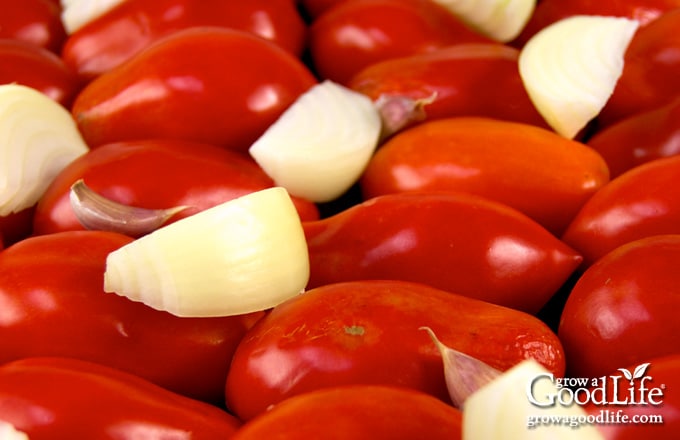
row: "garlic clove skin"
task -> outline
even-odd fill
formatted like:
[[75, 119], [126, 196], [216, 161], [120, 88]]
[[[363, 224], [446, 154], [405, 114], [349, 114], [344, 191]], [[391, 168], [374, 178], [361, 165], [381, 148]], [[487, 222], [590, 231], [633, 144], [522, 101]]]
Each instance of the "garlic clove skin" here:
[[344, 193], [358, 180], [379, 143], [382, 126], [381, 114], [369, 97], [326, 79], [302, 94], [260, 138], [249, 149], [249, 153], [278, 186], [286, 188], [290, 194], [315, 202], [326, 202], [336, 199]]
[[576, 15], [561, 20], [546, 27], [529, 39], [520, 52], [518, 61], [521, 78], [531, 100], [549, 125], [559, 134], [567, 138], [573, 138], [594, 118], [599, 114], [613, 92], [623, 70], [625, 52], [639, 25], [637, 21], [628, 18], [609, 16]]
[[113, 252], [108, 256], [104, 280], [104, 290], [182, 317], [215, 317], [242, 314], [268, 309], [304, 291], [309, 278], [309, 261], [308, 250], [300, 218], [287, 191], [279, 186], [249, 194], [213, 207], [165, 226]]
[[38, 201], [54, 178], [71, 162], [89, 150], [68, 110], [44, 94], [32, 88], [17, 84], [0, 85], [0, 217], [19, 212], [32, 206]]
[[482, 34], [498, 42], [505, 43], [510, 42], [518, 36], [527, 24], [536, 7], [536, 0], [434, 0], [450, 11], [468, 25]]

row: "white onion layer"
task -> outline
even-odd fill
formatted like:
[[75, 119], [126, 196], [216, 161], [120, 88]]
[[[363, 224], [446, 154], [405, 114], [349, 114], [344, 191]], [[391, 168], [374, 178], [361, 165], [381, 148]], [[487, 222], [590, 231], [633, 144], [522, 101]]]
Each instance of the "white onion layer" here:
[[330, 81], [324, 81], [304, 93], [282, 115], [249, 149], [249, 153], [278, 186], [285, 187], [291, 194], [316, 202], [331, 201], [346, 192], [360, 177], [378, 144], [382, 125], [380, 113], [372, 101], [367, 96]]
[[533, 103], [549, 125], [560, 135], [573, 139], [603, 108], [614, 90], [623, 70], [625, 52], [639, 25], [637, 21], [622, 17], [578, 15], [563, 19], [546, 27], [533, 36], [522, 49], [519, 56], [519, 71], [525, 87]]
[[62, 11], [61, 18], [67, 34], [71, 34], [77, 31], [84, 26], [100, 17], [124, 1], [125, 0], [61, 0]]
[[44, 94], [32, 88], [16, 84], [0, 85], [0, 217], [21, 211], [35, 204], [58, 173], [75, 159], [89, 150], [83, 139], [71, 115], [65, 108]]
[[534, 11], [536, 4], [536, 0], [434, 0], [445, 7], [464, 22], [482, 34], [496, 41], [505, 43], [515, 39], [525, 27]]
[[255, 192], [227, 202], [165, 226], [109, 254], [105, 271], [104, 290], [141, 302], [155, 309], [166, 311], [178, 316], [193, 317], [227, 316], [268, 309], [302, 292], [309, 279], [309, 263], [308, 250], [300, 218], [287, 191], [279, 186]]
[[[517, 439], [534, 440], [603, 440], [603, 436], [594, 425], [582, 424], [578, 429], [562, 424], [539, 424], [542, 418], [548, 419], [552, 416], [568, 420], [586, 419], [587, 414], [583, 408], [576, 404], [569, 406], [558, 404], [548, 407], [534, 406], [528, 397], [529, 389], [533, 389], [533, 395], [542, 400], [541, 396], [552, 395], [558, 392], [557, 386], [548, 379], [543, 378], [534, 382], [535, 378], [548, 374], [548, 370], [533, 360], [525, 360], [505, 372], [467, 398], [463, 411], [463, 440], [493, 439], [498, 440], [513, 440]], [[539, 423], [532, 427], [528, 426], [535, 416], [539, 418]]]

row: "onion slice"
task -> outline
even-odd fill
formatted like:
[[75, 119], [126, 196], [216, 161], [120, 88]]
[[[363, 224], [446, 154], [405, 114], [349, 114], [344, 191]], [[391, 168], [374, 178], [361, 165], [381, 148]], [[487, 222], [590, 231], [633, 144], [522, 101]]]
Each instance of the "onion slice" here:
[[315, 202], [327, 202], [339, 197], [357, 181], [378, 145], [382, 126], [380, 113], [369, 97], [326, 79], [301, 95], [282, 115], [249, 149], [249, 153], [278, 186], [284, 187], [293, 195]]
[[564, 137], [573, 138], [594, 118], [598, 115], [609, 99], [623, 71], [625, 53], [630, 42], [639, 25], [637, 21], [621, 17], [585, 15], [575, 15], [561, 20], [546, 27], [534, 35], [521, 50], [518, 59], [520, 75], [529, 96], [539, 112], [553, 129]]
[[450, 398], [455, 407], [463, 408], [465, 400], [476, 391], [502, 374], [502, 372], [477, 359], [459, 351], [449, 347], [441, 342], [437, 337], [433, 330], [427, 327], [422, 327], [421, 330], [425, 330], [429, 335], [442, 356], [446, 383]]
[[84, 26], [100, 17], [123, 2], [125, 0], [61, 0], [62, 11], [61, 16], [62, 22], [68, 35], [77, 31]]
[[[528, 393], [544, 401], [546, 395], [553, 395], [558, 392], [557, 386], [547, 378], [541, 376], [551, 374], [535, 360], [525, 360], [510, 369], [468, 397], [463, 410], [463, 440], [493, 439], [500, 440], [528, 439], [603, 440], [603, 436], [594, 425], [583, 424], [577, 429], [568, 426], [569, 420], [586, 419], [587, 412], [577, 404], [566, 406], [558, 404], [547, 407], [537, 406], [531, 403]], [[566, 420], [566, 425], [554, 421], [561, 420]], [[540, 420], [546, 420], [547, 424], [542, 424]], [[533, 421], [535, 425], [529, 426]]]
[[80, 179], [71, 186], [69, 195], [72, 208], [76, 217], [85, 228], [92, 230], [101, 230], [121, 233], [133, 237], [139, 237], [147, 234], [159, 228], [175, 214], [188, 208], [187, 205], [164, 209], [149, 209], [130, 206], [118, 203], [95, 192]]
[[309, 279], [309, 261], [308, 250], [300, 218], [287, 191], [280, 187], [273, 187], [237, 198], [172, 223], [132, 242], [109, 254], [104, 279], [104, 290], [141, 302], [155, 309], [186, 317], [210, 317], [235, 315], [268, 309], [302, 292]]
[[5, 216], [32, 207], [39, 199], [57, 174], [76, 158], [87, 152], [88, 148], [81, 136], [71, 115], [66, 109], [46, 95], [32, 88], [16, 84], [0, 85], [0, 216]]
[[536, 0], [434, 0], [447, 9], [472, 28], [484, 35], [496, 41], [504, 43], [509, 42], [517, 37], [527, 24], [536, 7]]

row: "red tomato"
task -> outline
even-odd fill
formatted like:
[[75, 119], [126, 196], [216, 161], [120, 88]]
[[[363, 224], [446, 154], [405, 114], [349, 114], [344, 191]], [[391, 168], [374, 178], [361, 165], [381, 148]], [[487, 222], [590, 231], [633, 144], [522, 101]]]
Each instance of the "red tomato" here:
[[460, 411], [427, 394], [404, 388], [364, 385], [356, 385], [317, 390], [292, 397], [276, 405], [270, 410], [243, 426], [232, 439], [237, 440], [255, 440], [281, 438], [292, 440], [322, 439], [331, 437], [336, 440], [385, 439], [407, 439], [426, 438], [430, 440], [454, 440], [462, 438], [462, 416]]
[[48, 0], [0, 0], [0, 38], [18, 39], [46, 49], [58, 54], [67, 36], [61, 21], [61, 8], [58, 3]]
[[[649, 365], [645, 371], [647, 379], [644, 384], [647, 388], [658, 388], [662, 390], [664, 396], [655, 398], [663, 402], [659, 405], [597, 405], [591, 404], [586, 406], [587, 413], [596, 417], [609, 417], [610, 423], [597, 425], [606, 440], [636, 440], [644, 438], [652, 438], [656, 440], [674, 440], [680, 437], [680, 394], [676, 392], [680, 387], [680, 353], [659, 358], [648, 359]], [[607, 397], [610, 402], [615, 398], [619, 401], [630, 400], [629, 385], [626, 379], [621, 375], [621, 371], [617, 368], [609, 377], [618, 376], [620, 385], [615, 394], [612, 386], [607, 391]], [[633, 381], [633, 386], [636, 391], [635, 398], [639, 399], [639, 392], [643, 378], [639, 378]], [[627, 370], [632, 373], [640, 364], [629, 365]], [[628, 423], [620, 422], [624, 417], [628, 417]], [[664, 421], [658, 421], [659, 415]]]
[[243, 30], [273, 42], [297, 56], [301, 54], [305, 43], [306, 27], [292, 0], [163, 0], [159, 1], [127, 0], [97, 19], [70, 35], [64, 46], [63, 57], [66, 63], [82, 77], [91, 79], [119, 65], [158, 39], [175, 31], [195, 26], [217, 26]]
[[634, 167], [650, 161], [656, 159], [680, 154], [680, 97], [668, 105], [634, 114], [598, 131], [586, 143], [601, 154], [608, 164], [612, 179]]
[[303, 12], [305, 13], [309, 20], [313, 21], [328, 10], [337, 5], [351, 0], [297, 0]]
[[672, 233], [680, 233], [680, 200], [677, 195], [678, 174], [680, 176], [680, 155], [654, 160], [636, 167], [613, 179], [590, 198], [583, 206], [563, 235], [562, 240], [581, 253], [584, 259], [584, 266], [589, 265], [610, 251], [628, 242], [653, 235]]
[[379, 149], [368, 164], [361, 181], [364, 196], [370, 198], [386, 194], [409, 191], [463, 191], [487, 197], [515, 208], [532, 218], [557, 235], [561, 234], [583, 204], [609, 180], [607, 165], [597, 153], [581, 143], [563, 138], [553, 132], [529, 125], [484, 118], [462, 117], [430, 121], [395, 135]]
[[309, 288], [343, 281], [367, 279], [396, 279], [423, 283], [445, 290], [532, 313], [537, 312], [560, 287], [581, 262], [580, 256], [537, 223], [518, 211], [503, 204], [470, 194], [449, 192], [421, 193], [414, 192], [385, 195], [371, 199], [325, 219], [304, 224], [309, 250], [311, 273]]
[[106, 256], [112, 251], [130, 242], [131, 238], [119, 234], [93, 231], [70, 231], [25, 239], [0, 253], [0, 363], [33, 356], [56, 356], [71, 357], [103, 364], [135, 374], [180, 394], [211, 402], [222, 402], [226, 375], [233, 352], [245, 332], [261, 314], [255, 314], [222, 318], [181, 318], [159, 311], [117, 295], [103, 293], [103, 282]]
[[518, 50], [504, 45], [493, 43], [477, 43], [473, 44], [456, 44], [419, 54], [379, 62], [365, 68], [352, 77], [348, 84], [351, 88], [375, 99], [383, 95], [405, 96], [415, 99], [435, 98], [423, 108], [428, 120], [456, 116], [484, 116], [529, 123], [547, 128], [547, 124], [530, 100], [518, 71]]
[[35, 206], [6, 216], [0, 216], [0, 239], [3, 243], [5, 247], [30, 236], [32, 232], [32, 227], [33, 217], [35, 210]]
[[608, 125], [627, 116], [662, 106], [671, 102], [680, 96], [680, 55], [680, 34], [677, 30], [680, 26], [680, 0], [675, 0], [677, 9], [665, 13], [648, 25], [638, 30], [632, 39], [625, 54], [623, 71], [610, 98], [598, 116], [598, 121], [603, 125]]
[[169, 438], [185, 439], [190, 431], [192, 439], [229, 439], [241, 425], [239, 421], [228, 413], [213, 406], [178, 395], [135, 376], [101, 365], [74, 359], [60, 358], [28, 358], [4, 364], [0, 368], [0, 419], [9, 422], [33, 440], [74, 439]]
[[680, 257], [680, 234], [653, 236], [630, 242], [610, 252], [587, 269], [579, 279], [567, 299], [558, 331], [566, 353], [568, 374], [579, 377], [597, 377], [625, 366], [651, 358], [680, 352], [680, 343], [677, 338], [680, 327], [680, 323], [675, 314], [680, 305], [680, 274], [677, 269], [677, 262]]
[[76, 99], [72, 111], [86, 142], [92, 147], [111, 142], [152, 138], [171, 138], [210, 143], [244, 152], [283, 112], [301, 94], [317, 83], [310, 71], [296, 58], [288, 52], [263, 39], [242, 31], [212, 27], [199, 27], [178, 31], [157, 41], [123, 65], [97, 78], [86, 86]]
[[343, 2], [332, 8], [315, 20], [310, 27], [309, 46], [313, 65], [320, 77], [344, 84], [357, 72], [375, 62], [417, 53], [427, 52], [437, 48], [463, 42], [489, 42], [489, 39], [470, 29], [442, 6], [430, 0], [357, 0]]
[[415, 389], [449, 401], [441, 355], [429, 336], [421, 327], [430, 327], [444, 344], [484, 361], [496, 368], [504, 370], [527, 358], [533, 358], [559, 377], [564, 371], [564, 360], [559, 339], [543, 322], [528, 314], [415, 283], [395, 281], [357, 281], [322, 286], [308, 291], [276, 307], [253, 327], [239, 344], [226, 383], [227, 406], [243, 420], [249, 420], [265, 411], [270, 405], [309, 391], [341, 385], [362, 384], [391, 385]]
[[[34, 234], [41, 234], [83, 229], [72, 210], [69, 197], [70, 187], [81, 178], [95, 192], [122, 204], [153, 209], [189, 206], [168, 221], [175, 221], [224, 202], [274, 185], [272, 181], [252, 159], [244, 155], [215, 146], [190, 142], [160, 139], [114, 143], [101, 146], [92, 150], [75, 160], [62, 171], [53, 181], [37, 204], [34, 219]], [[292, 197], [303, 220], [317, 220], [320, 214], [314, 203], [298, 198]]]
[[46, 49], [24, 41], [9, 39], [0, 39], [0, 84], [16, 83], [31, 87], [42, 92], [69, 109], [71, 104], [81, 87], [80, 82], [74, 73], [67, 68], [61, 59], [55, 54]]
[[676, 8], [680, 7], [680, 0], [610, 0], [606, 1], [598, 0], [540, 0], [537, 4], [533, 14], [521, 34], [514, 43], [521, 45], [541, 29], [552, 23], [564, 18], [575, 15], [599, 15], [627, 17], [638, 20], [643, 26], [653, 21], [665, 13]]

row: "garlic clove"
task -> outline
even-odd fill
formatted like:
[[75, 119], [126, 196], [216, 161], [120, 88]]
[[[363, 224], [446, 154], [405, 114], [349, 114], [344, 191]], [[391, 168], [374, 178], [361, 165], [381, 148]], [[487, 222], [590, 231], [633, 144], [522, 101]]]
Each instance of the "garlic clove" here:
[[75, 159], [88, 151], [88, 147], [83, 140], [71, 115], [66, 109], [46, 95], [32, 88], [16, 84], [0, 85], [0, 216], [5, 216], [34, 206], [57, 174]]
[[290, 194], [315, 202], [327, 202], [337, 198], [349, 189], [360, 177], [378, 144], [382, 127], [380, 112], [367, 96], [328, 80], [316, 85], [298, 98], [284, 113], [249, 149], [249, 153], [278, 186], [286, 188]]
[[309, 263], [308, 250], [300, 218], [287, 191], [279, 186], [249, 194], [213, 207], [165, 226], [113, 252], [108, 256], [104, 280], [104, 290], [141, 302], [157, 310], [163, 310], [178, 316], [193, 317], [226, 316], [247, 313], [268, 309], [302, 292], [309, 280]]
[[434, 0], [450, 11], [468, 25], [482, 34], [498, 42], [508, 42], [516, 38], [524, 28], [535, 10], [536, 0]]
[[25, 433], [15, 428], [15, 426], [8, 422], [4, 421], [0, 419], [0, 439], [5, 440], [28, 440], [29, 438]]
[[533, 36], [520, 51], [519, 60], [520, 75], [529, 96], [539, 112], [553, 129], [564, 137], [573, 138], [602, 110], [612, 93], [623, 71], [624, 55], [631, 40], [639, 25], [637, 21], [622, 17], [578, 15], [563, 19], [546, 27]]
[[546, 407], [533, 405], [529, 397], [553, 395], [558, 392], [557, 386], [546, 377], [551, 374], [535, 360], [525, 360], [505, 372], [467, 398], [463, 411], [463, 440], [493, 439], [498, 440], [514, 440], [518, 439], [535, 440], [583, 440], [603, 440], [604, 438], [595, 425], [585, 423], [580, 424], [577, 429], [570, 425], [571, 421], [586, 420], [587, 414], [583, 408], [577, 405], [566, 406], [556, 405]]
[[181, 206], [164, 209], [148, 209], [120, 204], [97, 193], [87, 186], [81, 178], [71, 186], [69, 194], [70, 203], [77, 220], [87, 229], [115, 232], [135, 237], [145, 235], [159, 228], [174, 215], [188, 208], [187, 206]]

